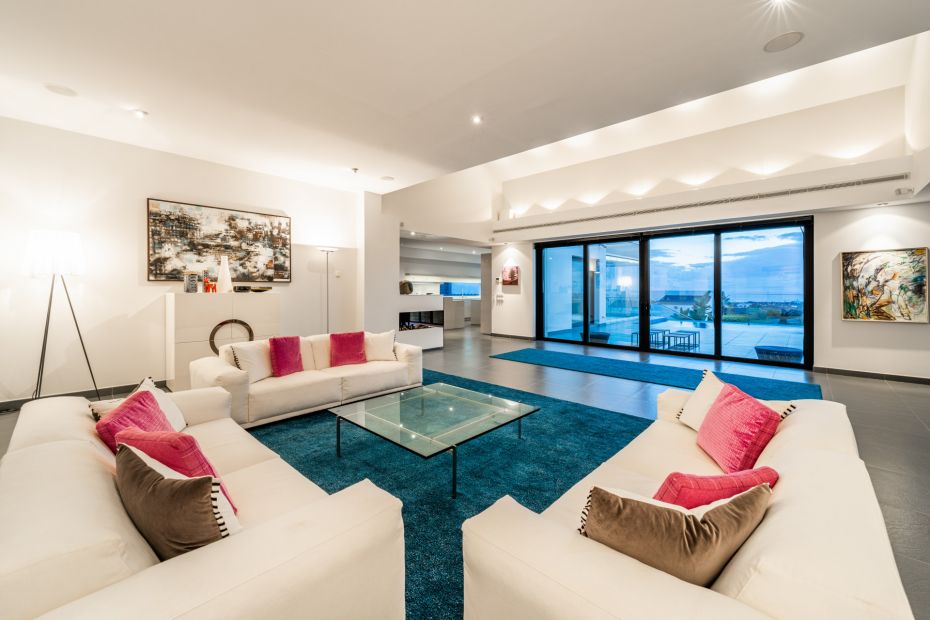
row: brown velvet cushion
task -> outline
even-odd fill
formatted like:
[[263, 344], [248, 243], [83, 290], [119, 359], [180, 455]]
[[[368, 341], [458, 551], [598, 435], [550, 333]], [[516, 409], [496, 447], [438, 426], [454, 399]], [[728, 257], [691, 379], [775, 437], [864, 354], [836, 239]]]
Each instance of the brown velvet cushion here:
[[581, 533], [590, 538], [651, 566], [694, 584], [704, 586], [711, 584], [732, 557], [761, 521], [767, 508], [771, 493], [768, 484], [761, 484], [740, 494], [717, 503], [701, 515], [702, 510], [690, 511], [657, 505], [647, 500], [620, 496], [597, 487], [592, 489], [582, 517]]
[[116, 457], [117, 472], [116, 479], [117, 487], [124, 506], [136, 527], [162, 561], [217, 541], [222, 537], [221, 529], [214, 512], [214, 503], [220, 490], [220, 482], [209, 476], [184, 479], [167, 479], [150, 467], [127, 446], [120, 445]]

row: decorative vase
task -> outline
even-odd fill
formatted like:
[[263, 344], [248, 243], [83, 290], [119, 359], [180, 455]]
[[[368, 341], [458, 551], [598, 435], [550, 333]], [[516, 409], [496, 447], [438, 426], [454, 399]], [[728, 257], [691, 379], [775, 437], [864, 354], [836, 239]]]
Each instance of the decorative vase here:
[[216, 289], [218, 293], [228, 293], [233, 292], [233, 288], [230, 270], [227, 256], [222, 256], [217, 276]]

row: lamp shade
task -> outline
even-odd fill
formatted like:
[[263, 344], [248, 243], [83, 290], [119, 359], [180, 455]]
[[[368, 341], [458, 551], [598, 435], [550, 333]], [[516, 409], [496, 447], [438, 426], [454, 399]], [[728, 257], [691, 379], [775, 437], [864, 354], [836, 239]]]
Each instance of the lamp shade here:
[[84, 273], [85, 267], [84, 255], [80, 235], [75, 232], [55, 230], [33, 230], [29, 235], [28, 258], [27, 267], [32, 275], [47, 275], [51, 274], [78, 275]]

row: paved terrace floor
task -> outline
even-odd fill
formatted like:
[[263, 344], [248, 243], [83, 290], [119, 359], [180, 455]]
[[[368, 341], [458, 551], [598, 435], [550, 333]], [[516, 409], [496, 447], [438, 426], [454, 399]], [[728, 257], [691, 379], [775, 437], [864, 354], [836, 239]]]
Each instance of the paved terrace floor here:
[[[751, 359], [758, 359], [755, 346], [774, 346], [794, 348], [803, 351], [803, 330], [801, 326], [769, 324], [724, 323], [722, 333], [722, 347], [724, 356]], [[674, 339], [670, 342], [659, 335], [651, 343], [653, 349], [666, 349], [671, 347], [701, 353], [714, 354], [714, 331], [712, 323], [705, 323], [703, 327], [691, 321], [668, 320], [650, 325], [652, 330], [665, 330], [669, 332], [696, 331], [698, 335], [692, 338], [690, 345], [680, 344], [676, 347], [676, 343], [683, 343], [683, 339]], [[588, 331], [608, 334], [608, 344], [637, 346], [639, 336], [634, 334], [638, 328], [633, 321], [621, 321], [593, 324]], [[550, 337], [569, 340], [581, 340], [581, 324], [577, 323], [571, 330], [561, 330], [550, 333]]]

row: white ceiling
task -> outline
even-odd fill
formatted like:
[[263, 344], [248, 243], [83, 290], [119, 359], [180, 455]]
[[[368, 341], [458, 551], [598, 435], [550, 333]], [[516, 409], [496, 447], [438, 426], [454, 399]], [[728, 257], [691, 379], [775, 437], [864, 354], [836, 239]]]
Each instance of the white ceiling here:
[[[2, 0], [0, 4], [0, 115], [334, 187], [386, 192], [685, 102], [930, 29], [930, 2], [923, 0], [850, 1], [846, 0], [789, 0], [779, 9], [768, 0], [625, 0], [533, 0], [434, 2], [357, 0], [352, 3], [287, 0], [258, 2], [98, 0], [94, 2]], [[804, 42], [786, 52], [768, 55], [760, 48], [770, 37], [794, 29], [806, 32]], [[51, 94], [42, 87], [48, 83], [67, 85], [80, 95], [72, 98]], [[150, 117], [137, 121], [126, 109], [148, 109]], [[476, 112], [486, 119], [479, 127], [468, 120]]]

